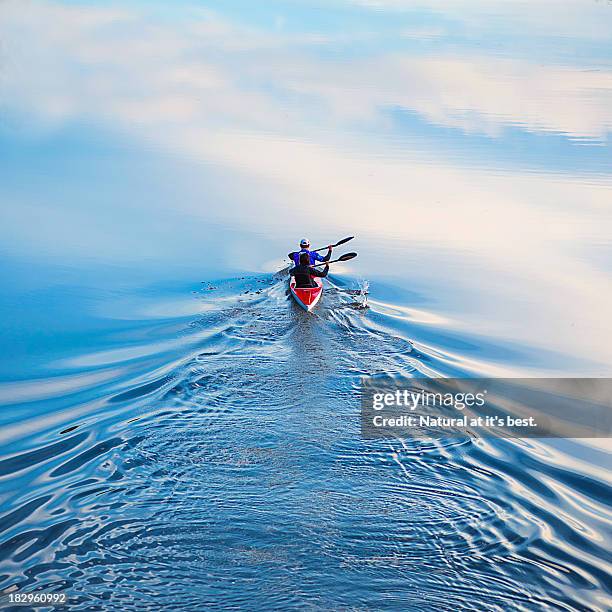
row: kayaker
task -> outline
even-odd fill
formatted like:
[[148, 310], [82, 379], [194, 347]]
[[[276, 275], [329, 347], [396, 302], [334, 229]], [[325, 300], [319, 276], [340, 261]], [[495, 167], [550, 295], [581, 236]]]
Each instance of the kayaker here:
[[307, 238], [303, 238], [300, 242], [300, 251], [296, 252], [292, 252], [287, 255], [293, 261], [295, 266], [299, 266], [299, 258], [303, 252], [309, 254], [309, 264], [314, 265], [318, 261], [324, 262], [328, 261], [331, 257], [333, 246], [328, 244], [328, 252], [326, 256], [322, 256], [318, 253], [314, 251], [310, 251], [310, 242]]
[[312, 279], [312, 277], [327, 277], [330, 265], [326, 265], [322, 271], [319, 270], [311, 266], [310, 259], [311, 252], [306, 251], [299, 254], [299, 264], [290, 269], [289, 274], [295, 278], [297, 288], [309, 288], [316, 287], [315, 283]]

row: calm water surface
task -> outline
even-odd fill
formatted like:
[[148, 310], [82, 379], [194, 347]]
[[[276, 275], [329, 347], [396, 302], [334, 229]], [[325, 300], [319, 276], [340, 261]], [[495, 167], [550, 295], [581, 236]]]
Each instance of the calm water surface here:
[[[64, 590], [77, 610], [210, 609], [441, 609], [608, 610], [612, 605], [610, 444], [587, 440], [362, 440], [359, 433], [358, 377], [365, 374], [445, 376], [612, 376], [612, 5], [602, 1], [329, 0], [256, 3], [6, 0], [0, 4], [0, 280], [0, 590]], [[305, 234], [318, 246], [353, 234], [357, 260], [334, 267], [323, 302], [309, 317], [286, 296], [285, 255]]]

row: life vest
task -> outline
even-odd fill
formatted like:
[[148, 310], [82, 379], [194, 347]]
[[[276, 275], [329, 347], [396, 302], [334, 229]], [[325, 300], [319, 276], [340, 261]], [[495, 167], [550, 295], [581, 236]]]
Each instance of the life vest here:
[[310, 262], [309, 260], [309, 265], [313, 265], [316, 261], [315, 257], [313, 252], [312, 252], [307, 249], [303, 249], [298, 252], [294, 253], [293, 259], [296, 266], [300, 265], [299, 258], [300, 260], [300, 255], [303, 253], [309, 253], [310, 258], [309, 256]]

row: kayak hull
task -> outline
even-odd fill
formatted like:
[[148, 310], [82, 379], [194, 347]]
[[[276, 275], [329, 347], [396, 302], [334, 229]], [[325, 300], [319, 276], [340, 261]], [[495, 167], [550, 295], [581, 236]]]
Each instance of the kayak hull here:
[[317, 286], [312, 288], [296, 288], [295, 283], [295, 279], [291, 277], [289, 287], [293, 297], [300, 307], [307, 311], [311, 310], [318, 304], [323, 292], [323, 283], [321, 278], [317, 277], [312, 277]]

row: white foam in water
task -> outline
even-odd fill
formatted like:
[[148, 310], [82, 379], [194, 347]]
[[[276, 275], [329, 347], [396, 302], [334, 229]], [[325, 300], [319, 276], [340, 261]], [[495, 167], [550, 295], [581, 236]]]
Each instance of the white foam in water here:
[[359, 282], [360, 296], [359, 294], [360, 300], [359, 299], [360, 307], [366, 309], [368, 306], [369, 280], [363, 279]]

